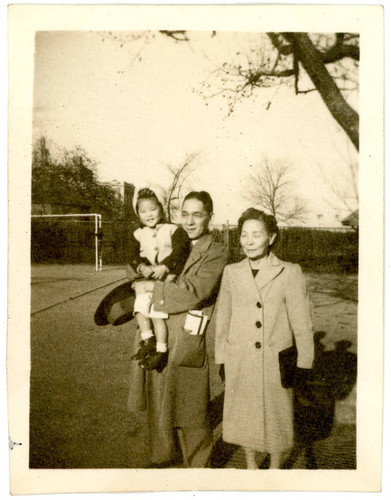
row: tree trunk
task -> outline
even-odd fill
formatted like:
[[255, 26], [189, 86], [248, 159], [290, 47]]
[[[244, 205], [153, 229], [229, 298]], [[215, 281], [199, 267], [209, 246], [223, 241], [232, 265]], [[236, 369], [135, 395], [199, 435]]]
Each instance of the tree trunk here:
[[359, 150], [359, 115], [346, 101], [325, 66], [321, 58], [317, 52], [309, 37], [306, 33], [284, 33], [285, 38], [292, 44], [294, 53], [308, 74], [334, 119], [336, 120], [345, 131], [357, 150]]

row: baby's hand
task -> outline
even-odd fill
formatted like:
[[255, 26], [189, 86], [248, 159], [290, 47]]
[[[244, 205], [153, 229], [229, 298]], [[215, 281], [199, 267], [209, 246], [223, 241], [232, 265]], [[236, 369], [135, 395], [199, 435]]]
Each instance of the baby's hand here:
[[162, 279], [168, 272], [169, 271], [167, 267], [163, 264], [159, 265], [152, 266], [153, 270], [152, 278], [157, 279]]
[[141, 265], [139, 269], [142, 275], [146, 278], [150, 278], [152, 275], [154, 271], [152, 266], [144, 264], [142, 265]]

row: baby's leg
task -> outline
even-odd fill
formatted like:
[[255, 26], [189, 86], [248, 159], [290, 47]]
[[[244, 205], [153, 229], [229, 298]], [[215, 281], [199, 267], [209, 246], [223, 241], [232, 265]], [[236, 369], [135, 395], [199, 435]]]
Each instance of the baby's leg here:
[[152, 322], [149, 317], [149, 313], [151, 298], [148, 293], [137, 295], [134, 304], [134, 314], [140, 330], [141, 334], [141, 339], [144, 341], [149, 338], [154, 336], [152, 328]]
[[167, 352], [168, 347], [167, 344], [167, 339], [168, 337], [166, 321], [161, 318], [152, 318], [154, 332], [156, 337], [156, 348], [157, 352]]
[[146, 340], [148, 338], [153, 336], [152, 324], [151, 319], [146, 317], [141, 312], [137, 312], [136, 315], [136, 319], [138, 326], [140, 330], [142, 340]]
[[155, 351], [156, 342], [154, 334], [152, 330], [152, 323], [150, 319], [145, 317], [141, 312], [135, 313], [136, 318], [140, 331], [141, 340], [138, 351], [132, 356], [132, 359], [137, 360], [141, 360]]
[[152, 322], [148, 315], [148, 310], [150, 306], [150, 298], [147, 293], [136, 296], [134, 307], [134, 314], [140, 330], [141, 341], [139, 349], [131, 358], [137, 360], [143, 359], [146, 356], [155, 351], [155, 337], [152, 328]]
[[153, 327], [156, 339], [156, 352], [140, 363], [140, 366], [146, 370], [150, 371], [152, 370], [156, 370], [160, 372], [164, 369], [167, 364], [168, 360], [167, 332], [167, 328], [166, 321], [161, 318], [156, 318], [152, 316]]

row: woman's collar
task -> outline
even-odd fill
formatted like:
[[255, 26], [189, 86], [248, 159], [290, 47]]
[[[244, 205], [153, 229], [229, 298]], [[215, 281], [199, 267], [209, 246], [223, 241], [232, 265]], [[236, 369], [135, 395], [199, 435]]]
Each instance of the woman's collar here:
[[[280, 261], [272, 251], [270, 251], [269, 254], [264, 257], [265, 258], [260, 259], [259, 268], [261, 268], [267, 266], [276, 266], [281, 265]], [[247, 260], [248, 263], [251, 267], [251, 261], [248, 257], [244, 260]]]

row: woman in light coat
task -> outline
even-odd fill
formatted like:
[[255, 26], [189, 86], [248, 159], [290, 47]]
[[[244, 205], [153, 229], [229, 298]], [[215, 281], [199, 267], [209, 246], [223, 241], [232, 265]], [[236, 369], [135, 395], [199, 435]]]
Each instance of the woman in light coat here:
[[314, 358], [313, 334], [310, 313], [310, 306], [304, 277], [299, 265], [281, 261], [270, 250], [279, 234], [275, 218], [251, 207], [241, 215], [238, 225], [241, 246], [246, 258], [240, 262], [227, 266], [224, 271], [216, 312], [216, 339], [215, 362], [223, 365], [225, 374], [225, 394], [223, 424], [223, 440], [240, 445], [245, 449], [248, 469], [257, 469], [257, 451], [270, 453], [270, 468], [279, 468], [284, 454], [293, 446], [293, 390], [282, 388], [279, 361], [279, 352], [296, 344], [298, 354], [295, 380], [299, 383], [309, 374]]

